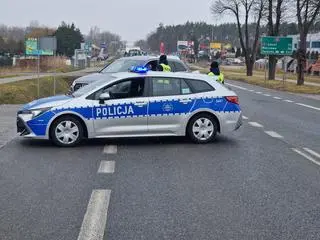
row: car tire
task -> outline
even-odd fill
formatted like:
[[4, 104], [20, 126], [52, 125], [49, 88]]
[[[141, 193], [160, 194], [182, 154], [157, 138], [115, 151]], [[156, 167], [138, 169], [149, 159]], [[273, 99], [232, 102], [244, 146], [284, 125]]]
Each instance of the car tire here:
[[82, 125], [80, 121], [75, 117], [71, 116], [63, 116], [54, 121], [50, 129], [50, 133], [51, 139], [54, 144], [58, 146], [65, 147], [71, 147], [75, 146], [80, 143], [80, 142], [83, 138], [84, 134], [84, 130]]
[[187, 133], [191, 140], [196, 143], [200, 143], [201, 144], [210, 142], [214, 140], [216, 136], [218, 129], [218, 123], [216, 119], [212, 116], [210, 114], [202, 113], [193, 117], [189, 122], [187, 129]]

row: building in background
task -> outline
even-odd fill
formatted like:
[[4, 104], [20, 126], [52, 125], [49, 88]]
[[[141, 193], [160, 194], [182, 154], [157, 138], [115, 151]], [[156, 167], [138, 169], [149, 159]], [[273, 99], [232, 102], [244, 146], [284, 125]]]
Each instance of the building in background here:
[[[316, 52], [320, 53], [320, 32], [318, 33], [308, 34], [307, 37], [307, 52]], [[298, 49], [300, 40], [300, 36], [298, 35], [288, 35], [288, 37], [292, 37], [293, 39], [293, 51], [295, 51]]]

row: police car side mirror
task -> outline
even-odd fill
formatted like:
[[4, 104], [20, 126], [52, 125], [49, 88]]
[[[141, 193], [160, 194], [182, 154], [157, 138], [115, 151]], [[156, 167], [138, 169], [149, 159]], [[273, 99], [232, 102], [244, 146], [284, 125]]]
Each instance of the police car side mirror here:
[[107, 100], [111, 98], [109, 92], [106, 92], [102, 93], [99, 97], [99, 103], [102, 104], [103, 104], [105, 100]]

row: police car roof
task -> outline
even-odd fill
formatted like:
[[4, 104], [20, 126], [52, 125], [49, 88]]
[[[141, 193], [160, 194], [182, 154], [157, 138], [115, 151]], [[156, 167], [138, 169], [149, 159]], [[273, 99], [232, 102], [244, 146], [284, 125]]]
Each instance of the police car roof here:
[[[158, 60], [160, 56], [145, 55], [141, 56], [133, 56], [120, 58], [123, 59], [138, 60], [143, 61]], [[167, 56], [167, 59], [176, 60], [181, 60], [176, 56]]]
[[137, 76], [146, 77], [169, 77], [184, 78], [193, 79], [206, 80], [211, 80], [212, 78], [204, 74], [195, 73], [177, 72], [170, 72], [152, 71], [148, 71], [147, 73], [143, 73], [125, 72], [114, 73], [111, 75], [115, 78], [120, 78], [118, 79], [124, 78], [139, 77]]

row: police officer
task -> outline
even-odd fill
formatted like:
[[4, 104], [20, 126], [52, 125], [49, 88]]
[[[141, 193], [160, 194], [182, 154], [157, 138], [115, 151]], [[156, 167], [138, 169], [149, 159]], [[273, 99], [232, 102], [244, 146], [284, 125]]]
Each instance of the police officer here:
[[217, 81], [223, 84], [224, 84], [224, 75], [220, 72], [219, 65], [217, 61], [213, 61], [211, 64], [210, 69], [210, 73], [209, 71], [208, 76], [212, 76]]
[[158, 68], [157, 66], [158, 71], [169, 72], [171, 72], [171, 68], [168, 64], [167, 57], [166, 55], [161, 55], [159, 59], [159, 63]]

